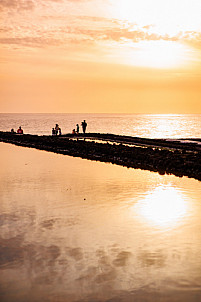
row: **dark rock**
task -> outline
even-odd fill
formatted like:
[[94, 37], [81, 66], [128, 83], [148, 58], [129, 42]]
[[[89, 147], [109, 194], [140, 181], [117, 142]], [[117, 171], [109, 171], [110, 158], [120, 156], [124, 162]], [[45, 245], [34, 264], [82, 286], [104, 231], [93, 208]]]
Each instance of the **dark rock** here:
[[[173, 174], [179, 177], [186, 176], [201, 180], [201, 146], [196, 144], [178, 141], [171, 141], [160, 139], [150, 139], [122, 136], [111, 134], [87, 133], [86, 135], [80, 134], [79, 139], [73, 139], [73, 135], [69, 134], [60, 136], [52, 136], [22, 135], [14, 135], [9, 132], [0, 132], [0, 141], [26, 147], [34, 148], [67, 155], [105, 162], [109, 162], [128, 167], [144, 169], [154, 171], [158, 171], [160, 175], [169, 174]], [[97, 141], [99, 139], [107, 142], [106, 144]], [[83, 139], [88, 138], [88, 140]]]

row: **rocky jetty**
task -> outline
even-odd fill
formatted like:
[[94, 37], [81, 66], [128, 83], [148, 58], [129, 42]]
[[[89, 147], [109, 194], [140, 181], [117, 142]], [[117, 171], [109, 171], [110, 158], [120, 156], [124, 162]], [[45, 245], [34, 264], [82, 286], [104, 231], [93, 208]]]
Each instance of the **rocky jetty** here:
[[201, 181], [201, 139], [181, 139], [177, 140], [157, 139], [151, 139], [127, 136], [123, 136], [111, 134], [89, 133], [84, 135], [79, 133], [79, 136], [68, 134], [60, 136], [42, 136], [25, 134], [21, 135], [8, 132], [0, 132], [0, 141], [26, 147], [34, 148], [62, 154], [72, 156], [84, 158], [98, 161], [107, 162], [128, 167], [129, 168], [138, 168], [157, 172], [160, 174], [173, 174], [180, 177], [185, 176], [191, 177]]

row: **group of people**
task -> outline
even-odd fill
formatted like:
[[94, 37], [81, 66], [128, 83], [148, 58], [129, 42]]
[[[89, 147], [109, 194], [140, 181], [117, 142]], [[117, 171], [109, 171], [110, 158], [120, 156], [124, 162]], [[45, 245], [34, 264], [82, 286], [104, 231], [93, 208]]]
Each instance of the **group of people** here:
[[[53, 136], [57, 135], [61, 135], [61, 129], [57, 123], [53, 129], [52, 127], [52, 134]], [[86, 132], [87, 125], [86, 120], [83, 120], [83, 122], [81, 124], [84, 135]], [[72, 130], [72, 134], [77, 135], [79, 134], [79, 130], [80, 130], [79, 124], [76, 124], [76, 129], [74, 129]]]
[[[55, 135], [61, 135], [62, 133], [61, 134], [61, 129], [57, 123], [53, 129], [52, 127], [52, 133], [53, 137]], [[83, 122], [81, 124], [84, 135], [86, 132], [87, 125], [86, 120], [83, 120]], [[72, 130], [72, 134], [77, 134], [78, 136], [79, 132], [79, 124], [76, 124], [76, 130], [74, 129]], [[23, 130], [20, 125], [17, 131], [17, 134], [23, 134]], [[12, 127], [11, 132], [12, 133], [16, 133]]]
[[57, 134], [61, 135], [61, 129], [57, 123], [55, 126], [55, 128], [52, 128], [52, 133], [53, 137], [55, 135], [59, 135]]
[[[17, 134], [23, 134], [23, 130], [20, 125], [17, 131]], [[11, 133], [15, 134], [16, 133], [14, 129], [12, 127], [11, 132]]]
[[[84, 120], [81, 124], [84, 135], [85, 134], [87, 125], [86, 120]], [[74, 129], [72, 130], [72, 134], [77, 134], [78, 136], [79, 132], [79, 124], [76, 124], [76, 130]]]

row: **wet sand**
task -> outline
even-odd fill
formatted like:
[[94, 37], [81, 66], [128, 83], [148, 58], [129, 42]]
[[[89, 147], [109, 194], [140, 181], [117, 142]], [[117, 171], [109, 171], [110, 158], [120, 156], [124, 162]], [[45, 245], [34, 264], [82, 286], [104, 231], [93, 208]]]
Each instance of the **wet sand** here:
[[172, 174], [179, 177], [187, 176], [201, 181], [201, 139], [151, 139], [110, 134], [91, 133], [75, 135], [69, 134], [58, 136], [41, 136], [25, 134], [21, 135], [15, 134], [8, 132], [0, 132], [0, 141], [26, 147], [38, 149], [86, 159], [112, 163], [130, 168], [137, 168], [157, 172], [160, 174]]

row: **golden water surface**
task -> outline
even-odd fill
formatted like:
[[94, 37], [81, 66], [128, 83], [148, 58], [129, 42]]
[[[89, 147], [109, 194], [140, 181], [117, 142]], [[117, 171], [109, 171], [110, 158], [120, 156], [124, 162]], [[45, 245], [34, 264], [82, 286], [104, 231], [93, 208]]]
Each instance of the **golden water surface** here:
[[167, 175], [162, 176], [157, 173], [133, 169], [71, 157], [0, 143], [1, 156], [0, 163], [0, 301], [59, 301], [172, 301], [201, 301], [201, 181]]

